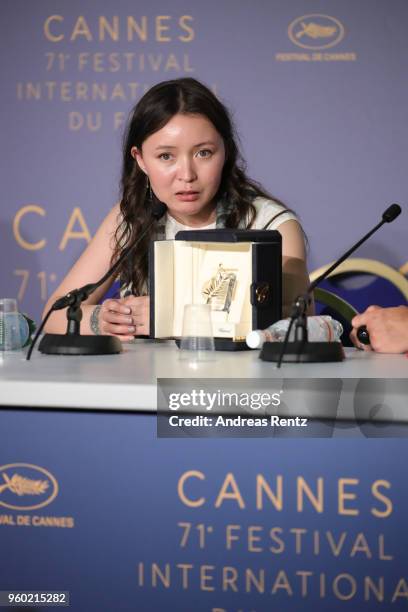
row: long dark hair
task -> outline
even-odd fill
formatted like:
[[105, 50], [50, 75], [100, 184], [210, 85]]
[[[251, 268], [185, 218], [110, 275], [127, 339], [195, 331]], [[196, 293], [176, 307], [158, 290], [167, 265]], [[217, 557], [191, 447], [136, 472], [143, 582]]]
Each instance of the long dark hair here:
[[[117, 258], [121, 250], [137, 237], [151, 219], [152, 198], [147, 187], [146, 176], [130, 153], [133, 146], [141, 150], [144, 141], [151, 135], [164, 127], [175, 114], [195, 114], [205, 116], [214, 126], [223, 139], [225, 150], [225, 160], [219, 189], [215, 197], [216, 202], [222, 197], [228, 204], [229, 213], [225, 221], [226, 227], [237, 228], [243, 219], [249, 229], [252, 225], [257, 213], [252, 201], [258, 196], [272, 198], [258, 183], [245, 176], [246, 165], [239, 152], [233, 123], [227, 109], [207, 87], [193, 78], [180, 78], [159, 83], [150, 89], [140, 100], [131, 113], [123, 143], [123, 164], [121, 181], [122, 195], [120, 204], [121, 220], [116, 231], [113, 260]], [[145, 291], [148, 265], [148, 249], [150, 241], [155, 232], [154, 227], [135, 249], [131, 263], [125, 263], [120, 270], [122, 284], [132, 286], [132, 292], [136, 295], [140, 295]]]

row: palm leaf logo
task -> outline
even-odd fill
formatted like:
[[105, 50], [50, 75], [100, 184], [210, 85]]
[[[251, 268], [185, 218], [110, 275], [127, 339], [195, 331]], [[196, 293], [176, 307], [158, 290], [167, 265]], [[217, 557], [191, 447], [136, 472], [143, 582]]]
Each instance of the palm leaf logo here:
[[222, 265], [220, 264], [219, 268], [215, 276], [205, 283], [202, 291], [203, 295], [207, 298], [207, 303], [210, 303], [211, 298], [219, 296], [223, 289], [223, 285], [225, 278], [223, 271]]
[[229, 312], [233, 295], [237, 280], [236, 274], [231, 270], [225, 270], [220, 263], [216, 274], [208, 281], [204, 285], [202, 289], [202, 294], [205, 299], [207, 304], [211, 304], [212, 310]]
[[314, 39], [321, 38], [328, 38], [334, 35], [337, 28], [332, 26], [322, 26], [316, 23], [312, 22], [306, 23], [302, 21], [301, 25], [303, 29], [295, 34], [296, 38], [299, 39], [305, 35], [309, 37]]
[[3, 478], [6, 483], [0, 486], [0, 494], [7, 489], [19, 496], [28, 495], [42, 495], [47, 489], [50, 483], [46, 480], [36, 480], [23, 477], [15, 473], [10, 479], [7, 474], [3, 472]]

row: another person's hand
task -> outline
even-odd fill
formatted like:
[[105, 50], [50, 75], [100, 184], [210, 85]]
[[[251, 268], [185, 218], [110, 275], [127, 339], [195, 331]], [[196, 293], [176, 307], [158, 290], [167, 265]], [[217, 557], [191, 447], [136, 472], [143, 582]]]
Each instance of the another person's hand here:
[[[353, 328], [350, 337], [355, 346], [364, 350], [372, 350], [384, 353], [402, 353], [408, 351], [408, 306], [404, 306], [387, 308], [383, 308], [376, 306], [370, 306], [365, 312], [353, 318], [352, 322]], [[370, 345], [364, 345], [360, 343], [356, 335], [359, 327], [364, 325], [367, 327], [370, 339]]]
[[101, 334], [117, 336], [121, 341], [131, 341], [137, 335], [149, 335], [149, 300], [148, 296], [139, 297], [129, 296], [125, 298], [115, 299], [108, 299], [102, 303], [99, 313], [99, 329]]

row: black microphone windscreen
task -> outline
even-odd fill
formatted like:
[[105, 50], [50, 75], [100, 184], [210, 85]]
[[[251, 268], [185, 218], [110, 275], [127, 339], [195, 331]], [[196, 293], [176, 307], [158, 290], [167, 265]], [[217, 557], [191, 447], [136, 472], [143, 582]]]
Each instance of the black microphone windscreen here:
[[398, 204], [394, 203], [390, 207], [386, 209], [382, 216], [383, 221], [389, 223], [395, 220], [396, 216], [397, 218], [401, 212], [401, 208]]
[[157, 201], [153, 203], [151, 214], [157, 220], [158, 220], [166, 213], [167, 209], [167, 205], [161, 201]]

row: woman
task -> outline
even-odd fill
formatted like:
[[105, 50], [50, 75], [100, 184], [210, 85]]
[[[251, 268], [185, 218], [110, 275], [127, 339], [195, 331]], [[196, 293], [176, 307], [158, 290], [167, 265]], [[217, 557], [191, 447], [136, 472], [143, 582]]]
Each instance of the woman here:
[[[183, 78], [160, 83], [148, 91], [134, 108], [124, 140], [121, 203], [115, 206], [102, 223], [92, 241], [48, 301], [45, 312], [57, 298], [74, 288], [96, 280], [104, 274], [123, 248], [137, 237], [149, 221], [152, 202], [156, 198], [169, 206], [166, 215], [135, 249], [131, 264], [125, 263], [120, 271], [121, 283], [131, 295], [118, 299], [108, 299], [98, 306], [114, 279], [101, 286], [83, 305], [82, 333], [109, 334], [126, 341], [149, 333], [149, 298], [147, 294], [147, 258], [149, 242], [153, 239], [172, 239], [179, 230], [218, 227], [264, 229], [279, 229], [283, 240], [283, 310], [286, 315], [295, 296], [305, 291], [308, 281], [303, 233], [295, 215], [275, 200], [246, 175], [238, 150], [231, 120], [227, 110], [211, 91], [195, 79]], [[65, 311], [53, 313], [46, 327], [47, 332], [62, 333], [66, 328]]]

